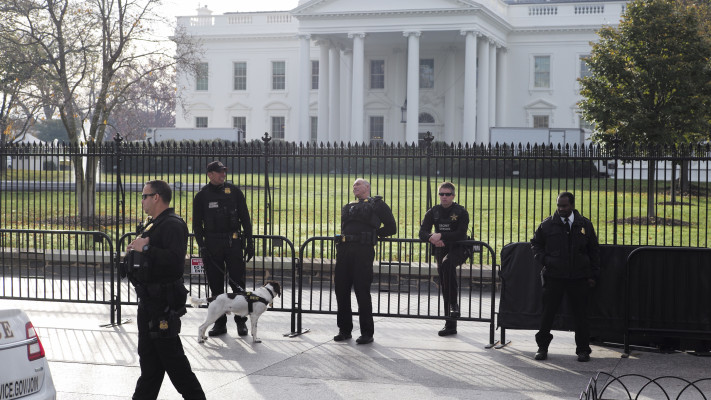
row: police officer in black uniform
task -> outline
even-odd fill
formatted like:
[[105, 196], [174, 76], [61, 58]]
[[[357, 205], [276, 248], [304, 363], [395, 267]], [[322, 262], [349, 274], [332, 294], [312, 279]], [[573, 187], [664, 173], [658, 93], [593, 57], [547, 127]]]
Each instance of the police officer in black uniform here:
[[389, 207], [380, 196], [370, 197], [370, 183], [359, 177], [353, 184], [353, 192], [357, 200], [343, 206], [341, 216], [341, 235], [336, 235], [337, 247], [337, 257], [335, 269], [335, 290], [338, 307], [337, 316], [338, 333], [334, 338], [335, 342], [351, 339], [353, 326], [351, 303], [351, 287], [355, 291], [358, 307], [361, 336], [356, 341], [359, 345], [373, 342], [374, 327], [370, 289], [373, 279], [373, 264], [377, 239], [393, 235], [397, 232], [396, 222]]
[[540, 224], [531, 240], [531, 245], [535, 260], [544, 266], [541, 273], [543, 310], [539, 330], [535, 336], [538, 347], [534, 360], [547, 360], [549, 345], [553, 338], [551, 331], [555, 316], [564, 296], [568, 298], [574, 315], [576, 351], [579, 362], [588, 362], [590, 358], [590, 324], [587, 311], [590, 293], [596, 285], [600, 269], [599, 244], [592, 222], [574, 209], [574, 195], [569, 192], [561, 192], [557, 199], [557, 211]]
[[138, 336], [138, 352], [141, 372], [132, 399], [157, 399], [166, 371], [174, 386], [184, 399], [205, 399], [205, 395], [197, 378], [193, 372], [184, 351], [179, 335], [181, 324], [180, 317], [186, 313], [185, 306], [188, 292], [183, 283], [183, 276], [188, 237], [187, 225], [169, 206], [172, 194], [169, 185], [164, 181], [157, 180], [148, 182], [144, 187], [142, 194], [142, 205], [145, 212], [151, 217], [139, 237], [130, 243], [126, 249], [131, 281], [135, 286], [139, 301], [137, 316]]
[[[458, 241], [467, 239], [467, 231], [469, 223], [469, 215], [464, 207], [454, 202], [455, 195], [455, 186], [450, 182], [444, 182], [439, 187], [438, 191], [440, 203], [426, 212], [421, 225], [419, 236], [422, 241], [428, 241], [432, 246], [432, 250], [437, 262], [437, 268], [440, 281], [446, 319], [444, 328], [438, 332], [439, 336], [445, 336], [457, 334], [457, 319], [460, 315], [458, 300], [458, 290], [456, 268], [466, 260], [467, 256], [465, 247], [457, 244]], [[430, 233], [434, 225], [435, 233]]]
[[[252, 225], [244, 194], [238, 187], [226, 182], [226, 167], [219, 161], [213, 161], [207, 165], [208, 182], [194, 198], [193, 209], [193, 231], [204, 261], [206, 274], [213, 297], [225, 292], [225, 279], [236, 294], [244, 290], [246, 278], [246, 263], [254, 257], [254, 244], [252, 236]], [[226, 322], [228, 318], [224, 315], [215, 322], [212, 329], [208, 332], [209, 336], [217, 336], [227, 333]], [[239, 336], [248, 335], [246, 317], [234, 316]]]

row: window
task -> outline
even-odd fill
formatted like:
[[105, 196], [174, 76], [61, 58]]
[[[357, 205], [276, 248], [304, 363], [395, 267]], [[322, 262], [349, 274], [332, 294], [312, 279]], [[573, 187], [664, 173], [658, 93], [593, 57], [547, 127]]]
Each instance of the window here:
[[369, 119], [369, 126], [370, 138], [371, 142], [382, 142], [384, 134], [384, 116], [371, 116]]
[[246, 62], [235, 62], [233, 65], [233, 89], [241, 91], [247, 90], [247, 66]]
[[310, 141], [314, 143], [317, 143], [318, 137], [317, 135], [318, 131], [318, 117], [313, 116], [311, 117], [310, 118]]
[[319, 87], [319, 62], [320, 61], [316, 60], [315, 61], [311, 61], [311, 89], [316, 91]]
[[418, 117], [418, 123], [423, 124], [433, 124], [436, 122], [435, 121], [434, 117], [430, 114], [426, 112], [421, 112]]
[[430, 89], [434, 88], [434, 59], [420, 59], [419, 78], [419, 87], [422, 89]]
[[285, 117], [281, 116], [271, 116], [272, 139], [285, 139]]
[[272, 61], [272, 90], [285, 90], [285, 85], [286, 73], [285, 69], [286, 67], [284, 61]]
[[198, 128], [207, 128], [208, 126], [208, 118], [206, 117], [196, 117], [195, 120], [195, 127]]
[[196, 90], [201, 91], [208, 91], [208, 73], [209, 69], [208, 63], [200, 63], [197, 65], [196, 78]]
[[534, 56], [534, 88], [550, 88], [550, 56]]
[[384, 70], [385, 60], [370, 60], [370, 89], [384, 89], [385, 72]]
[[238, 129], [241, 133], [238, 135], [242, 138], [246, 138], [246, 117], [244, 116], [240, 116], [236, 117], [233, 117], [233, 128]]
[[549, 116], [547, 115], [534, 115], [533, 118], [533, 128], [548, 128], [549, 126]]
[[579, 74], [580, 78], [584, 78], [590, 76], [591, 74], [588, 64], [586, 60], [589, 56], [590, 55], [583, 55], [579, 57], [579, 67], [580, 69]]

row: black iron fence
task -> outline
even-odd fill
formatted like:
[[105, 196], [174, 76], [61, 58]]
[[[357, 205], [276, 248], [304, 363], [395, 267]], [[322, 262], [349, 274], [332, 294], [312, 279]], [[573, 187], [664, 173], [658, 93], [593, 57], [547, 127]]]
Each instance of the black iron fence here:
[[357, 176], [370, 180], [373, 195], [381, 195], [393, 210], [400, 227], [396, 239], [416, 238], [423, 213], [436, 201], [437, 185], [447, 179], [457, 186], [456, 201], [466, 207], [471, 214], [470, 237], [491, 244], [497, 253], [507, 243], [529, 240], [537, 224], [554, 211], [557, 193], [571, 190], [576, 196], [576, 208], [593, 222], [601, 243], [616, 244], [709, 247], [709, 190], [711, 152], [708, 146], [673, 149], [622, 148], [611, 150], [595, 146], [564, 148], [548, 146], [448, 146], [436, 143], [421, 146], [385, 145], [335, 145], [317, 146], [270, 142], [265, 134], [264, 142], [196, 144], [101, 143], [83, 146], [10, 144], [0, 148], [0, 224], [3, 229], [92, 230], [103, 232], [115, 240], [133, 229], [143, 217], [139, 195], [146, 180], [163, 179], [173, 185], [175, 210], [191, 224], [193, 195], [207, 182], [205, 164], [219, 158], [228, 168], [228, 179], [245, 191], [256, 234], [283, 236], [295, 243], [304, 243], [308, 237], [334, 235], [339, 229], [341, 207], [352, 199], [351, 184]]
[[[380, 245], [379, 254], [376, 314], [440, 318], [437, 286], [426, 287], [424, 277], [436, 284], [426, 247], [415, 240], [423, 213], [434, 204], [438, 183], [451, 180], [457, 187], [456, 200], [471, 213], [470, 238], [491, 245], [491, 257], [471, 262], [466, 280], [474, 282], [474, 270], [491, 272], [495, 263], [492, 258], [508, 243], [529, 240], [538, 223], [554, 211], [557, 193], [568, 190], [576, 195], [576, 209], [591, 219], [602, 244], [709, 247], [709, 191], [711, 151], [708, 145], [677, 149], [606, 148], [591, 146], [565, 148], [549, 146], [451, 146], [429, 141], [422, 146], [384, 145], [298, 145], [270, 141], [267, 134], [261, 143], [157, 144], [113, 142], [80, 146], [66, 145], [11, 144], [0, 147], [0, 245], [4, 264], [23, 265], [18, 282], [10, 278], [1, 297], [23, 297], [13, 287], [42, 284], [30, 278], [41, 271], [32, 268], [32, 252], [106, 252], [104, 244], [97, 250], [97, 243], [115, 243], [118, 253], [124, 247], [121, 242], [144, 217], [139, 196], [146, 181], [163, 178], [173, 187], [173, 207], [191, 225], [193, 197], [206, 182], [205, 164], [217, 158], [228, 167], [228, 178], [245, 192], [258, 242], [255, 260], [250, 264], [250, 282], [256, 286], [271, 276], [286, 280], [290, 273], [291, 290], [276, 308], [293, 312], [330, 312], [334, 307], [329, 277], [333, 248], [328, 238], [339, 232], [341, 207], [352, 200], [351, 184], [359, 176], [370, 181], [373, 195], [382, 195], [398, 221], [398, 235]], [[467, 317], [487, 321], [494, 313], [482, 312], [490, 303], [471, 298], [487, 299], [494, 289], [471, 283], [462, 301], [482, 310]], [[121, 303], [136, 301], [128, 287], [122, 287], [116, 294], [119, 318]], [[202, 277], [188, 275], [193, 295], [201, 295]], [[26, 261], [13, 261], [14, 249], [26, 248]], [[304, 257], [294, 255], [294, 245], [308, 244]], [[28, 242], [26, 232], [43, 233], [41, 241]], [[191, 240], [189, 253], [197, 256], [197, 246]], [[418, 273], [402, 272], [417, 263]], [[96, 239], [67, 240], [72, 235]], [[83, 301], [89, 297], [69, 297], [68, 301]], [[113, 272], [116, 260], [110, 258], [107, 262]], [[103, 293], [94, 301], [108, 301]], [[307, 279], [302, 287], [294, 279]], [[65, 230], [65, 235], [45, 234]]]

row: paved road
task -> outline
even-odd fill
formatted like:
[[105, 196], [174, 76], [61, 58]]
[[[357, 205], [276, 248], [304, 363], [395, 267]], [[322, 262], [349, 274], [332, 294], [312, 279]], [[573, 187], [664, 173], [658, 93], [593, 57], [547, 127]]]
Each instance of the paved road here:
[[[623, 359], [619, 348], [593, 346], [592, 362], [580, 363], [575, 360], [573, 333], [558, 332], [552, 344], [547, 362], [537, 362], [532, 359], [536, 346], [531, 331], [507, 331], [507, 337], [513, 342], [501, 349], [485, 349], [488, 339], [488, 325], [474, 322], [460, 323], [458, 336], [442, 338], [436, 335], [442, 321], [412, 319], [376, 318], [375, 342], [370, 345], [356, 345], [354, 341], [336, 343], [331, 339], [336, 332], [335, 316], [304, 314], [304, 326], [311, 332], [292, 338], [282, 336], [290, 330], [289, 313], [269, 311], [260, 319], [260, 335], [264, 342], [259, 345], [238, 337], [232, 324], [228, 325], [229, 334], [200, 346], [195, 339], [197, 328], [207, 311], [203, 309], [191, 309], [183, 320], [183, 343], [192, 365], [207, 394], [208, 399], [381, 399], [577, 399], [592, 377], [601, 371], [615, 375], [638, 374], [653, 378], [672, 375], [691, 380], [711, 377], [711, 358], [693, 356], [685, 353], [665, 354], [635, 351], [630, 358]], [[108, 305], [3, 300], [2, 308], [22, 308], [28, 313], [38, 330], [46, 350], [60, 400], [95, 399], [130, 399], [139, 372], [136, 326], [131, 321], [115, 327], [102, 327], [108, 320]], [[684, 385], [680, 380], [666, 379], [659, 382], [669, 391], [669, 398], [675, 398]], [[180, 399], [167, 377], [160, 393], [159, 399]], [[617, 384], [602, 394], [604, 398], [627, 399]], [[632, 377], [625, 381], [634, 396], [646, 380]], [[659, 390], [645, 390], [640, 399], [665, 398]], [[135, 319], [135, 307], [124, 307], [123, 318]], [[707, 395], [711, 392], [711, 381], [698, 384]], [[698, 391], [681, 397], [685, 399], [702, 399]]]

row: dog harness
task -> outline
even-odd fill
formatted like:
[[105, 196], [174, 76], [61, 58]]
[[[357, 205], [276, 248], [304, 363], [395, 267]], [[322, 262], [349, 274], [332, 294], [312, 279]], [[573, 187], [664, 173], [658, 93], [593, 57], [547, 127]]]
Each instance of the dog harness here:
[[[269, 305], [269, 301], [267, 299], [263, 298], [258, 295], [248, 291], [249, 292], [237, 293], [228, 293], [227, 295], [230, 299], [234, 299], [237, 296], [244, 296], [248, 304], [248, 312], [251, 313], [253, 312], [253, 303], [260, 302], [266, 305]], [[268, 291], [274, 299], [274, 294], [267, 286], [263, 287]]]

